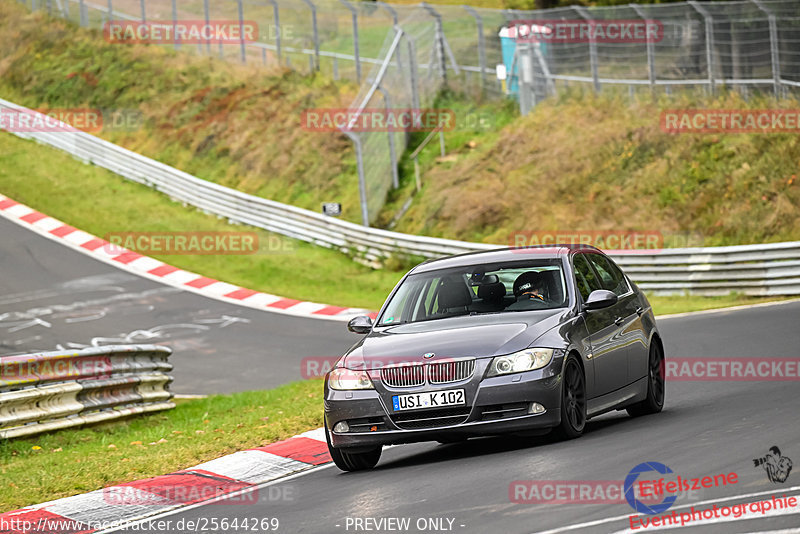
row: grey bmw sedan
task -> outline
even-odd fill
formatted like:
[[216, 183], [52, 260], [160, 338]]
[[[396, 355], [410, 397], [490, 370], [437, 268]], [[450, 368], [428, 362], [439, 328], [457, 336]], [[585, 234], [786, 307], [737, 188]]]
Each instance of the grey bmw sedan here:
[[664, 350], [651, 307], [645, 296], [611, 259], [596, 248], [582, 245], [506, 249], [461, 255], [424, 262], [407, 273], [391, 293], [374, 322], [367, 316], [355, 317], [347, 326], [353, 332], [365, 335], [336, 364], [324, 379], [325, 431], [331, 456], [340, 469], [349, 471], [373, 468], [378, 463], [383, 445], [427, 441], [453, 442], [473, 437], [511, 433], [538, 434], [552, 432], [562, 440], [582, 435], [587, 419], [614, 410], [626, 409], [633, 416], [660, 412], [664, 403]]

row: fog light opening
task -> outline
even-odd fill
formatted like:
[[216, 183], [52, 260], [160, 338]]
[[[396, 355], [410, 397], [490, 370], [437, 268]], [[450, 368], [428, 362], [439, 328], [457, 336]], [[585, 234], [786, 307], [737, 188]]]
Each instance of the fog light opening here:
[[529, 414], [540, 414], [545, 413], [546, 410], [544, 406], [538, 403], [534, 402], [530, 404], [528, 411]]
[[333, 431], [337, 433], [345, 433], [349, 432], [349, 427], [346, 421], [340, 421], [334, 426]]

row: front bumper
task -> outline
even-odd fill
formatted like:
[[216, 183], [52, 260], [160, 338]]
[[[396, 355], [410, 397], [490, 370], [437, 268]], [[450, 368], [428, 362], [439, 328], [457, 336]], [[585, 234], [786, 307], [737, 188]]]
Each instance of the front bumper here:
[[[473, 378], [464, 382], [408, 389], [386, 387], [376, 382], [376, 390], [338, 391], [325, 386], [325, 418], [332, 445], [337, 448], [357, 448], [437, 440], [448, 440], [551, 428], [560, 424], [561, 374], [563, 356], [559, 356], [546, 367], [539, 370], [483, 379], [488, 360], [478, 367]], [[391, 395], [449, 389], [465, 389], [467, 401], [466, 406], [394, 412], [391, 405]], [[543, 405], [546, 411], [540, 414], [528, 414], [527, 409], [533, 401]], [[351, 431], [344, 433], [333, 432], [333, 428], [339, 421], [347, 421]]]

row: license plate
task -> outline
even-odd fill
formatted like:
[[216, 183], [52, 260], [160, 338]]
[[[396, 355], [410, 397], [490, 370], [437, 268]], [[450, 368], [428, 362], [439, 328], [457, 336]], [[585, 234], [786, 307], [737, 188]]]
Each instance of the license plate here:
[[397, 395], [392, 397], [394, 411], [399, 411], [408, 410], [462, 405], [466, 404], [464, 389], [448, 390], [413, 394]]

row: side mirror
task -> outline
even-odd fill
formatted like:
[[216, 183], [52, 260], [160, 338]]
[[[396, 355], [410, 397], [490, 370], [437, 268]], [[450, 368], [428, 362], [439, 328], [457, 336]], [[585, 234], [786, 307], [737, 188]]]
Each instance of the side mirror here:
[[590, 294], [585, 303], [584, 309], [589, 310], [597, 310], [609, 307], [615, 304], [618, 300], [616, 294], [607, 290], [595, 290]]
[[371, 318], [367, 316], [356, 316], [348, 322], [347, 328], [351, 332], [359, 334], [366, 334], [370, 332], [372, 328], [373, 324]]

